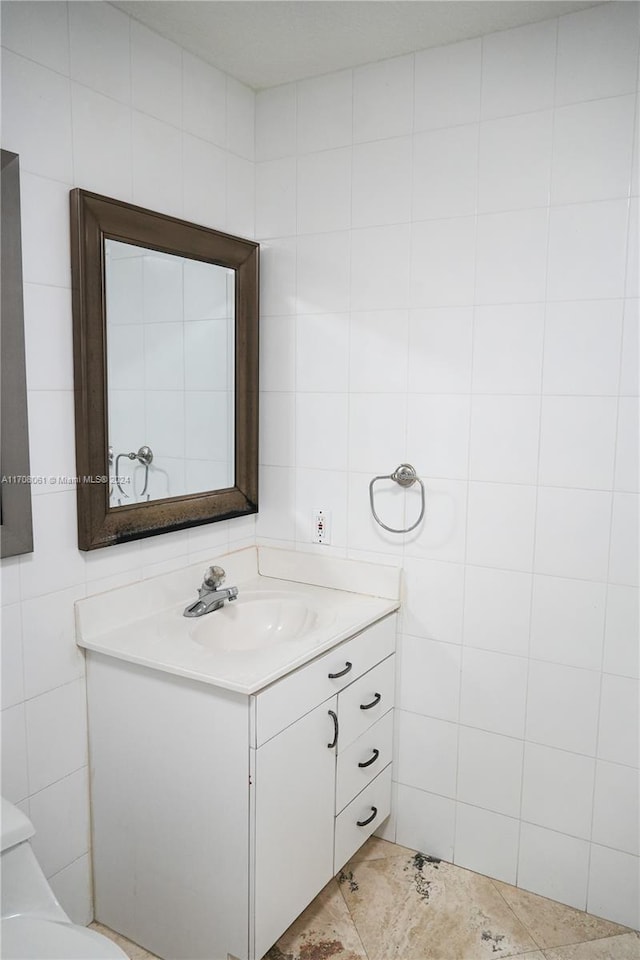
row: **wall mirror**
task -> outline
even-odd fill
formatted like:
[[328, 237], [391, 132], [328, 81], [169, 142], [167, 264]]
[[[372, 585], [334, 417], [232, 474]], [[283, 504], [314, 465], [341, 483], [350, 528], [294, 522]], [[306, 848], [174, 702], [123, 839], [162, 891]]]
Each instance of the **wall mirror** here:
[[85, 550], [257, 512], [258, 370], [258, 244], [78, 189], [71, 191], [71, 224], [76, 414], [76, 441], [79, 548]]
[[2, 346], [1, 377], [0, 471], [2, 475], [0, 490], [0, 544], [2, 557], [15, 556], [33, 551], [31, 492], [29, 480], [29, 452], [23, 302], [19, 162], [18, 154], [1, 150], [1, 196], [0, 205], [1, 261], [0, 334]]

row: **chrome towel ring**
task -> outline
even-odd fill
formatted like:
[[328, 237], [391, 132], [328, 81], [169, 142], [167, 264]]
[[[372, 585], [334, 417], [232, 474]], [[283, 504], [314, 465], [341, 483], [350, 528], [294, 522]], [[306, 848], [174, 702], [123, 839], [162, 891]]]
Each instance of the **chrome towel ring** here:
[[[373, 516], [376, 521], [383, 529], [393, 533], [407, 533], [415, 529], [421, 522], [425, 514], [426, 496], [425, 487], [422, 479], [418, 476], [414, 467], [410, 464], [405, 463], [398, 466], [392, 474], [375, 476], [370, 482], [369, 487], [370, 504]], [[381, 480], [392, 480], [403, 487], [411, 487], [417, 480], [421, 490], [421, 505], [418, 518], [412, 525], [403, 529], [390, 527], [380, 519], [375, 509], [374, 500], [374, 486], [376, 482]]]
[[120, 481], [119, 468], [119, 462], [122, 457], [131, 460], [137, 460], [140, 464], [145, 466], [145, 475], [144, 486], [140, 496], [143, 497], [147, 491], [149, 476], [149, 467], [153, 460], [153, 453], [150, 447], [143, 445], [137, 452], [121, 453], [117, 455], [115, 465], [116, 484], [123, 497], [128, 498], [128, 494], [126, 494], [122, 488]]

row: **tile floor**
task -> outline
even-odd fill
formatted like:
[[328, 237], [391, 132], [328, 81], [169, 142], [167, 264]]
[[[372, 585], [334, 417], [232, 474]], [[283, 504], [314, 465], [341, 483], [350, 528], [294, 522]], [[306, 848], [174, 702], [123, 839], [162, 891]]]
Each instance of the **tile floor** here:
[[[526, 960], [640, 960], [640, 934], [624, 927], [377, 838], [372, 837], [266, 954], [265, 960], [483, 960], [516, 957]], [[152, 955], [97, 923], [93, 927], [118, 942], [132, 960], [155, 960]]]

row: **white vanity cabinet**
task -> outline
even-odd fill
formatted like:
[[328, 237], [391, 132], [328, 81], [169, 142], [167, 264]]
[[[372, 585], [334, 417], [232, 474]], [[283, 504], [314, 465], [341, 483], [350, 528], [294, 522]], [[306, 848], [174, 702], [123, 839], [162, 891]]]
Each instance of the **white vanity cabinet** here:
[[338, 707], [335, 696], [294, 723], [255, 751], [255, 909], [255, 943], [253, 955], [260, 958], [329, 880], [333, 874], [335, 771], [335, 751], [327, 748], [332, 726], [327, 710]]
[[87, 649], [87, 672], [92, 799], [92, 843], [96, 918], [166, 960], [259, 960], [277, 939], [390, 812], [396, 614], [392, 613], [260, 690], [248, 695]]
[[[255, 833], [253, 838], [255, 891], [252, 956], [258, 960], [375, 829], [379, 827], [390, 812], [392, 729], [394, 693], [395, 616], [388, 617], [255, 696], [255, 750], [251, 750]], [[301, 717], [296, 716], [320, 699], [320, 703]]]

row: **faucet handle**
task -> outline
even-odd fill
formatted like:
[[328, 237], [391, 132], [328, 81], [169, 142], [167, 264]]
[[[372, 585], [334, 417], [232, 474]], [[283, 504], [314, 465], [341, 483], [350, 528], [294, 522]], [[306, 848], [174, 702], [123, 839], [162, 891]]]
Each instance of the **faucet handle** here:
[[211, 589], [216, 590], [224, 581], [226, 577], [226, 572], [221, 566], [210, 566], [205, 572], [203, 581], [203, 585]]

